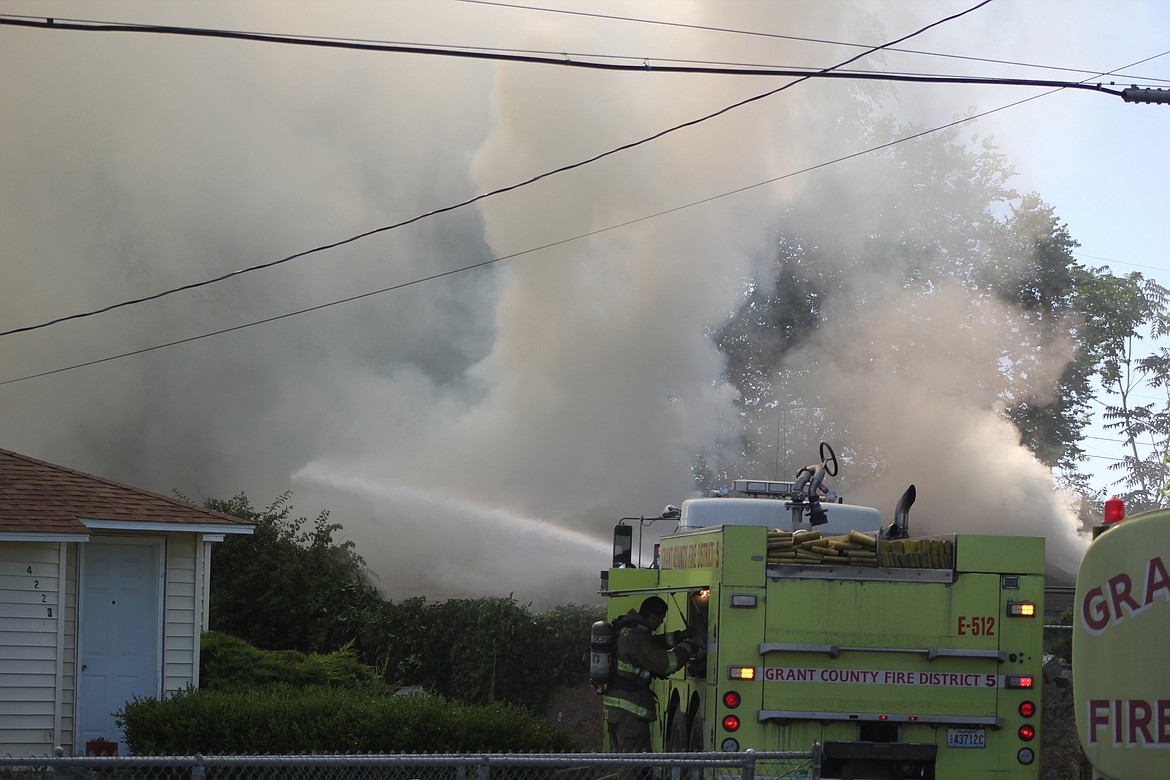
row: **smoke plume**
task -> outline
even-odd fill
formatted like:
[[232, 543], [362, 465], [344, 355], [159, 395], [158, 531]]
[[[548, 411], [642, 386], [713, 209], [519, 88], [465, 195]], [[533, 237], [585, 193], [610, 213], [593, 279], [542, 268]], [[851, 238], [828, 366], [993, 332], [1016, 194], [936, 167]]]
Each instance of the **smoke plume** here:
[[[176, 488], [194, 499], [248, 492], [260, 505], [291, 486], [298, 514], [329, 508], [393, 597], [507, 595], [540, 604], [590, 600], [608, 556], [608, 530], [620, 516], [651, 516], [691, 495], [693, 455], [713, 448], [737, 417], [736, 392], [710, 336], [734, 309], [770, 251], [777, 214], [797, 202], [827, 214], [836, 204], [811, 201], [810, 175], [699, 203], [852, 152], [859, 92], [844, 84], [809, 82], [689, 129], [466, 209], [162, 301], [0, 340], [4, 379], [39, 373], [308, 308], [550, 244], [557, 245], [492, 266], [243, 330], [0, 388], [0, 446], [161, 492]], [[650, 135], [778, 86], [775, 81], [623, 74], [163, 37], [8, 29], [0, 30], [0, 94], [10, 118], [0, 145], [1, 327], [18, 327], [282, 257], [459, 201]], [[817, 384], [832, 414], [888, 453], [898, 482], [918, 482], [923, 521], [933, 533], [964, 529], [1046, 534], [1063, 561], [1077, 553], [1049, 475], [1029, 459], [985, 392], [958, 373], [1000, 354], [990, 347], [1012, 337], [1009, 317], [956, 341], [962, 297], [936, 296], [928, 332], [907, 332], [876, 301], [902, 306], [896, 287], [859, 270], [872, 304], [838, 312], [812, 344], [826, 367]], [[328, 9], [228, 5], [102, 6], [112, 19], [279, 32], [677, 58], [833, 65], [856, 49], [607, 21], [428, 2], [331, 4]], [[883, 18], [823, 3], [713, 4], [695, 1], [640, 8], [648, 17], [875, 43], [935, 20]], [[852, 337], [861, 328], [873, 340], [906, 345], [910, 372], [893, 377]], [[892, 484], [862, 488], [849, 497], [891, 506]], [[824, 224], [824, 240], [862, 226]], [[880, 185], [853, 175], [850, 192]], [[1054, 343], [1053, 372], [1066, 351]]]

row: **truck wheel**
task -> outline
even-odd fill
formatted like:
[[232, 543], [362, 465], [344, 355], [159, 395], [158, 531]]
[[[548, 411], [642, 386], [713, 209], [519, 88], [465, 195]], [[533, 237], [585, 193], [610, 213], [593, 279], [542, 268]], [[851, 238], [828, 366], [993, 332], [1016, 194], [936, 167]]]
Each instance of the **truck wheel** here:
[[688, 750], [692, 752], [704, 752], [714, 749], [705, 745], [706, 735], [704, 729], [704, 720], [701, 714], [695, 714], [690, 730], [688, 740]]
[[686, 713], [675, 709], [672, 716], [670, 729], [667, 735], [667, 742], [665, 752], [687, 752], [689, 736], [687, 725]]
[[[701, 713], [696, 712], [693, 716], [688, 736], [688, 752], [707, 752], [712, 749], [705, 745], [704, 720]], [[713, 770], [693, 767], [687, 771], [686, 780], [714, 780], [715, 776]]]

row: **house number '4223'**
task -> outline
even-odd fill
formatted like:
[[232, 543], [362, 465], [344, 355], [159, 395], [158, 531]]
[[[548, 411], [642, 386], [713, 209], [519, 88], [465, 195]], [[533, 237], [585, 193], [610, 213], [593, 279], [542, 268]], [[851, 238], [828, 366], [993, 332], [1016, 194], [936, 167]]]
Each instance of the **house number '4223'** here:
[[996, 620], [994, 616], [958, 616], [957, 633], [960, 636], [995, 636], [995, 632]]
[[[34, 590], [40, 590], [40, 580], [34, 578], [33, 585]], [[41, 596], [41, 603], [48, 603], [48, 594], [42, 593]], [[47, 608], [47, 617], [52, 618], [53, 616], [53, 610], [51, 606]], [[34, 573], [31, 565], [27, 567], [26, 571], [30, 576]]]

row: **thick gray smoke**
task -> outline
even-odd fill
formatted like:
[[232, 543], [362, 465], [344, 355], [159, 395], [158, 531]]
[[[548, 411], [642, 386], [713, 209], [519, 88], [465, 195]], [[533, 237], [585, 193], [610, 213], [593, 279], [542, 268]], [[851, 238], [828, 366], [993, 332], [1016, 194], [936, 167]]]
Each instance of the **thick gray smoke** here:
[[[606, 557], [608, 528], [622, 515], [653, 515], [691, 492], [691, 459], [735, 419], [734, 394], [709, 335], [733, 308], [769, 247], [775, 213], [802, 197], [804, 179], [782, 182], [616, 230], [606, 228], [790, 173], [841, 154], [839, 126], [854, 109], [853, 87], [809, 83], [640, 148], [442, 217], [164, 301], [0, 340], [1, 380], [37, 373], [314, 306], [577, 236], [592, 235], [503, 264], [222, 336], [0, 388], [0, 446], [163, 492], [176, 488], [195, 499], [247, 491], [258, 504], [291, 487], [298, 514], [329, 508], [394, 597], [412, 589], [433, 596], [508, 595], [542, 604], [589, 600]], [[0, 95], [8, 118], [0, 146], [1, 328], [25, 325], [281, 257], [445, 205], [657, 132], [779, 85], [776, 81], [630, 75], [163, 37], [0, 29]], [[1017, 530], [1047, 534], [1063, 556], [1076, 554], [1048, 474], [1030, 462], [985, 396], [972, 396], [959, 371], [979, 365], [970, 352], [1011, 337], [1000, 322], [959, 346], [947, 333], [962, 302], [939, 297], [934, 329], [916, 344], [915, 382], [885, 384], [880, 370], [856, 376], [869, 359], [849, 337], [853, 327], [910, 339], [875, 306], [842, 313], [811, 347], [831, 354], [831, 412], [898, 455], [898, 472], [917, 482], [932, 531], [1008, 529], [1020, 503], [1043, 508], [1051, 523]], [[856, 50], [425, 0], [390, 4], [330, 4], [327, 12], [284, 5], [174, 4], [164, 9], [102, 5], [103, 18], [307, 34], [749, 62], [834, 64]], [[695, 2], [639, 6], [640, 15], [873, 43], [938, 18], [882, 19], [828, 4], [716, 4]], [[68, 16], [74, 6], [49, 3], [37, 11]]]
[[[1011, 382], [1000, 369], [1002, 356], [1032, 328], [1007, 308], [985, 304], [976, 313], [965, 289], [942, 289], [929, 299], [888, 288], [877, 290], [876, 302], [851, 309], [847, 317], [835, 318], [792, 361], [815, 352], [820, 369], [805, 389], [825, 399], [833, 420], [848, 427], [854, 437], [849, 446], [876, 449], [887, 456], [880, 481], [852, 485], [848, 501], [879, 507], [888, 522], [900, 493], [913, 482], [919, 496], [911, 516], [914, 533], [973, 532], [1046, 536], [1049, 563], [1057, 570], [1074, 573], [1087, 541], [1074, 511], [1073, 497], [1054, 488], [1052, 474], [1019, 444], [1019, 432], [1001, 415], [997, 399]], [[1059, 339], [1045, 339], [1047, 358], [1032, 371], [1049, 374], [1028, 380], [1049, 387], [1071, 354], [1071, 345]], [[913, 321], [903, 317], [908, 310], [916, 312]], [[800, 393], [801, 387], [789, 385], [786, 389]]]

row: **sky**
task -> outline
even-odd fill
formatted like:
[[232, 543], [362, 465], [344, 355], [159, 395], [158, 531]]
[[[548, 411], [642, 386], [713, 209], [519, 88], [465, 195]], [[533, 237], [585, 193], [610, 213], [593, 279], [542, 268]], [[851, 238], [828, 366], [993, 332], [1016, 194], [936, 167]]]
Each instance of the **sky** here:
[[[777, 213], [792, 206], [832, 214], [811, 192], [874, 192], [912, 207], [913, 193], [883, 190], [855, 160], [791, 175], [858, 150], [839, 128], [855, 85], [816, 79], [601, 160], [392, 230], [379, 230], [655, 135], [778, 86], [772, 77], [615, 73], [541, 65], [135, 33], [0, 28], [0, 331], [20, 328], [154, 294], [377, 231], [356, 241], [142, 304], [0, 338], [0, 447], [145, 488], [199, 500], [245, 492], [260, 506], [289, 490], [298, 515], [330, 510], [390, 597], [512, 596], [538, 606], [591, 600], [609, 556], [609, 530], [620, 516], [654, 516], [692, 494], [692, 453], [717, 446], [736, 399], [709, 335], [731, 312], [775, 240]], [[823, 41], [879, 45], [971, 7], [972, 2], [547, 2], [525, 7], [446, 0], [157, 4], [12, 0], [2, 13], [438, 45], [692, 61], [830, 67], [864, 50]], [[1161, 239], [1170, 163], [1162, 150], [1170, 106], [1130, 104], [1106, 93], [1026, 87], [905, 84], [882, 94], [881, 108], [899, 121], [930, 127], [1011, 105], [962, 126], [969, 143], [989, 138], [1016, 169], [1015, 189], [1040, 193], [1079, 244], [1079, 260], [1170, 282]], [[1044, 534], [1053, 566], [1073, 571], [1085, 541], [1049, 474], [1015, 444], [1014, 433], [945, 355], [955, 352], [961, 297], [942, 299], [911, 385], [868, 376], [859, 395], [855, 367], [869, 362], [845, 329], [823, 332], [814, 346], [832, 355], [836, 410], [862, 435], [899, 451], [888, 485], [862, 485], [847, 499], [885, 508], [913, 480], [926, 530]], [[1072, 81], [1123, 68], [1124, 83], [1170, 80], [1169, 52], [1170, 9], [1160, 2], [996, 1], [928, 31], [853, 68]], [[1083, 443], [1100, 486], [1118, 449], [1097, 429]], [[842, 321], [908, 339], [879, 307], [845, 312]], [[961, 349], [967, 369], [984, 349], [1011, 334], [987, 331]], [[846, 241], [850, 228], [825, 221], [825, 242]], [[854, 278], [879, 291], [886, 282], [860, 268]]]

